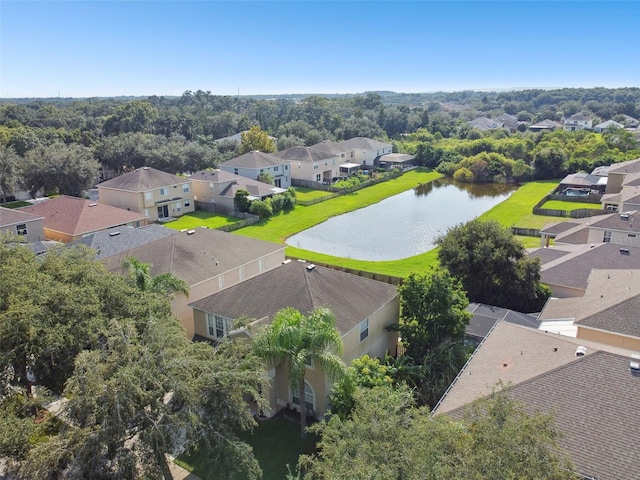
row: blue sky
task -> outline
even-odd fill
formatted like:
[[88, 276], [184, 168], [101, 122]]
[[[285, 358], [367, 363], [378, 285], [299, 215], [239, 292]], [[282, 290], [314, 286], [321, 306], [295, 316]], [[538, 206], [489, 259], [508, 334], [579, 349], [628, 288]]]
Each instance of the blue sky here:
[[616, 87], [640, 85], [640, 49], [637, 42], [640, 23], [640, 1], [558, 1], [284, 1], [56, 1], [0, 0], [0, 97], [72, 97], [137, 95], [176, 95], [200, 89], [214, 94], [353, 93], [376, 90], [406, 92], [572, 87]]

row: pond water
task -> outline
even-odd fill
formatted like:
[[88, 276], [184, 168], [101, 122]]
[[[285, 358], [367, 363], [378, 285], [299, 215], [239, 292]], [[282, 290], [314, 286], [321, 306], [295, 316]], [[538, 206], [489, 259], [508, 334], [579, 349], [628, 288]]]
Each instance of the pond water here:
[[288, 238], [286, 242], [290, 246], [334, 256], [372, 261], [393, 260], [414, 256], [433, 249], [435, 239], [450, 227], [473, 219], [506, 199], [517, 189], [517, 185], [493, 184], [461, 184], [448, 179], [439, 179], [364, 208], [332, 218], [322, 223]]

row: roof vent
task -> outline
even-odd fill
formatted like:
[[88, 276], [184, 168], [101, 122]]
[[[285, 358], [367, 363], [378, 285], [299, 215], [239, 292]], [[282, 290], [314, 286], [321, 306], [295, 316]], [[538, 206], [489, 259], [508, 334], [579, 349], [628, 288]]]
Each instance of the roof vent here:
[[626, 220], [630, 219], [629, 218], [629, 214], [627, 213], [622, 213], [621, 215], [620, 213], [620, 218]]
[[575, 353], [575, 356], [582, 356], [586, 355], [587, 351], [587, 348], [584, 346], [578, 346]]
[[193, 230], [189, 230], [185, 233], [187, 233], [187, 235], [192, 235], [196, 233], [196, 230], [191, 229]]
[[636, 375], [640, 375], [640, 355], [636, 354], [632, 354], [631, 356], [631, 360], [629, 365], [629, 369], [632, 374]]
[[121, 232], [119, 231], [113, 231], [115, 232], [110, 232], [109, 235], [111, 237], [113, 237], [121, 234]]
[[311, 271], [315, 269], [316, 268], [315, 264], [310, 264], [306, 266], [306, 269], [309, 271]]
[[99, 205], [96, 203], [89, 203], [88, 205], [89, 207], [93, 207]]
[[146, 166], [142, 168], [144, 169], [142, 170], [147, 170], [150, 168]]

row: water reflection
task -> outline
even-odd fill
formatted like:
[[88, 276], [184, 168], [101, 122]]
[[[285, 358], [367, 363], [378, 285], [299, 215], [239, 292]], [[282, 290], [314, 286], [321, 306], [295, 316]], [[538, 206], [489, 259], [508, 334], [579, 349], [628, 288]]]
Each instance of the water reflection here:
[[475, 185], [458, 183], [447, 179], [441, 179], [394, 196], [373, 205], [333, 218], [287, 239], [287, 244], [303, 249], [341, 257], [368, 260], [392, 260], [414, 256], [434, 248], [434, 240], [451, 227], [475, 218], [507, 198], [518, 187], [514, 185], [492, 184]]

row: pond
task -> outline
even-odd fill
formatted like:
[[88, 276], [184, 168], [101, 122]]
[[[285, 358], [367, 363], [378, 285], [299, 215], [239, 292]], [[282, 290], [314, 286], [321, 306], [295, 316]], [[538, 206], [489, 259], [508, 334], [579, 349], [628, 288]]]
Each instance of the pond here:
[[332, 218], [322, 223], [288, 238], [286, 242], [290, 246], [339, 257], [371, 261], [395, 260], [418, 255], [434, 248], [435, 239], [450, 227], [473, 219], [506, 199], [517, 189], [517, 185], [495, 184], [465, 184], [446, 179], [439, 179], [364, 208]]

